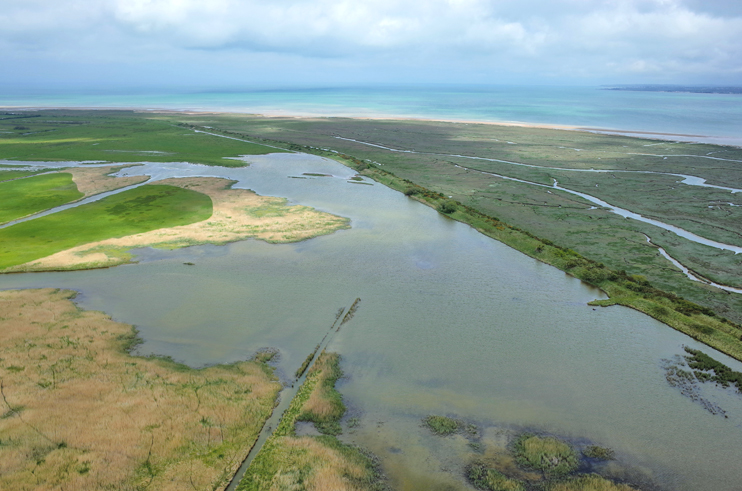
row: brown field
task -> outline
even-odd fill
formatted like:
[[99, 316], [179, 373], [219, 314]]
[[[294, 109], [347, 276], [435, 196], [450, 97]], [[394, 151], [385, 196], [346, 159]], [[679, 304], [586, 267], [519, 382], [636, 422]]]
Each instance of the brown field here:
[[125, 168], [137, 166], [133, 164], [131, 165], [123, 165], [99, 167], [71, 167], [63, 171], [72, 174], [73, 181], [77, 186], [78, 190], [83, 193], [86, 197], [113, 190], [147, 181], [150, 176], [136, 176], [116, 177], [109, 175]]
[[296, 242], [350, 227], [348, 219], [318, 211], [310, 207], [297, 205], [288, 206], [285, 199], [258, 195], [251, 191], [243, 189], [230, 189], [234, 181], [218, 178], [197, 177], [193, 178], [174, 178], [157, 181], [156, 184], [165, 184], [194, 190], [208, 195], [213, 201], [213, 214], [209, 219], [188, 225], [164, 229], [118, 238], [109, 239], [72, 248], [32, 262], [6, 269], [4, 272], [64, 270], [110, 267], [131, 261], [126, 251], [138, 247], [178, 248], [201, 244], [221, 244], [252, 238], [274, 243]]
[[102, 312], [80, 310], [70, 301], [75, 292], [46, 289], [42, 290], [12, 290], [0, 292], [0, 478], [0, 489], [19, 491], [56, 489], [75, 490], [212, 490], [221, 489], [245, 457], [272, 408], [280, 386], [269, 368], [255, 360], [194, 370], [164, 359], [133, 357], [124, 350], [137, 341], [132, 326], [115, 322]]

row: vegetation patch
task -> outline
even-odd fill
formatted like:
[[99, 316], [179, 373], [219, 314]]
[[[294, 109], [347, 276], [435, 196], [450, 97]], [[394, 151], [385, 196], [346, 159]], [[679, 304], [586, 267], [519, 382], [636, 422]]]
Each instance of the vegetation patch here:
[[579, 460], [573, 448], [567, 443], [552, 437], [542, 437], [530, 434], [523, 434], [517, 438], [513, 444], [513, 450], [516, 460], [522, 467], [542, 471], [546, 477], [556, 477], [568, 475], [577, 469]]
[[[101, 312], [79, 310], [71, 301], [74, 291], [46, 290], [0, 291], [0, 407], [0, 467], [0, 489], [23, 491], [63, 489], [92, 490], [109, 489], [222, 490], [247, 454], [270, 413], [280, 386], [270, 368], [254, 360], [193, 370], [163, 357], [133, 357], [126, 351], [139, 341], [131, 325], [114, 322]], [[7, 368], [25, 366], [22, 371]]]
[[[252, 462], [238, 486], [238, 491], [267, 491], [277, 489], [352, 491], [379, 491], [387, 489], [378, 471], [378, 463], [374, 457], [355, 447], [341, 443], [338, 439], [330, 435], [296, 437], [295, 432], [295, 422], [302, 420], [320, 421], [339, 420], [345, 410], [339, 395], [331, 385], [342, 375], [339, 366], [339, 354], [323, 352], [318, 358], [275, 430]], [[309, 413], [312, 419], [305, 419]], [[327, 401], [317, 400], [327, 397]]]
[[615, 452], [609, 448], [592, 445], [585, 448], [582, 452], [584, 456], [591, 459], [604, 461], [613, 460], [615, 457]]
[[36, 213], [80, 199], [85, 195], [78, 190], [69, 172], [46, 174], [4, 182], [0, 182], [0, 224], [4, 223]]
[[423, 425], [426, 427], [436, 435], [445, 436], [455, 433], [461, 428], [461, 422], [457, 420], [444, 416], [431, 415], [423, 418]]
[[339, 422], [346, 409], [342, 401], [342, 396], [335, 388], [335, 384], [342, 375], [340, 367], [340, 356], [335, 353], [322, 352], [310, 370], [307, 379], [312, 379], [312, 389], [302, 407], [301, 411], [297, 417], [297, 421], [313, 422], [318, 431], [324, 434], [335, 435], [342, 433]]
[[476, 463], [469, 466], [466, 471], [467, 478], [472, 485], [478, 489], [489, 491], [526, 491], [525, 485], [520, 481], [508, 478], [500, 472], [481, 463]]
[[300, 367], [296, 370], [295, 374], [295, 378], [298, 379], [304, 374], [319, 348], [321, 346], [318, 344], [315, 348], [306, 358]]
[[738, 392], [742, 393], [742, 373], [734, 371], [722, 363], [715, 360], [708, 355], [700, 351], [686, 346], [684, 350], [690, 355], [686, 357], [688, 365], [693, 371], [694, 375], [699, 381], [706, 382], [713, 382], [718, 384], [725, 388], [731, 385], [735, 386]]
[[564, 481], [551, 483], [546, 487], [546, 491], [635, 491], [635, 488], [625, 484], [613, 482], [595, 474], [588, 474], [569, 479]]

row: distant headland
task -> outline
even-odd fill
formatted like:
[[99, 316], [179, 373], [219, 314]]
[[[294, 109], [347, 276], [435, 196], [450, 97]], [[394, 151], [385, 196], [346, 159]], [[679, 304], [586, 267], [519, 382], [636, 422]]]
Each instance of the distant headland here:
[[602, 86], [601, 89], [606, 90], [631, 91], [666, 92], [704, 93], [711, 94], [742, 94], [742, 86], [696, 86], [670, 85], [648, 84], [650, 85], [620, 85]]

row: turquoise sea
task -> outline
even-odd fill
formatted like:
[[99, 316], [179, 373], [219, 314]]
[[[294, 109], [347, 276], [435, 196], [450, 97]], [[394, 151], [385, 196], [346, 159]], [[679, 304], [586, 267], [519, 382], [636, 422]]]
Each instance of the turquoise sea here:
[[608, 90], [598, 87], [498, 86], [377, 86], [371, 87], [292, 88], [260, 88], [225, 90], [133, 90], [126, 92], [89, 91], [63, 92], [0, 91], [0, 107], [69, 107], [124, 108], [215, 111], [307, 116], [400, 117], [491, 122], [519, 122], [537, 124], [560, 125], [671, 135], [666, 138], [742, 145], [742, 95], [627, 91]]

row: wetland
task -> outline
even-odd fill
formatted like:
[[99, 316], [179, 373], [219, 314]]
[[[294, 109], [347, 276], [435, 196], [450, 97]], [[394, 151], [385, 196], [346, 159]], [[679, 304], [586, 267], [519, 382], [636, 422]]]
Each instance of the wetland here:
[[[593, 464], [581, 477], [554, 483], [553, 489], [623, 489], [627, 486], [650, 490], [735, 490], [742, 480], [736, 457], [742, 450], [742, 402], [736, 392], [705, 383], [698, 387], [704, 398], [724, 409], [727, 419], [711, 413], [668, 383], [663, 360], [699, 351], [739, 372], [741, 363], [638, 311], [617, 305], [601, 308], [587, 303], [608, 298], [603, 291], [480, 233], [476, 229], [361, 174], [357, 179], [371, 185], [350, 185], [358, 171], [322, 155], [287, 152], [256, 155], [235, 150], [229, 169], [206, 162], [149, 162], [117, 171], [115, 175], [148, 176], [153, 183], [167, 179], [223, 179], [235, 182], [229, 189], [288, 199], [285, 205], [306, 207], [349, 220], [350, 227], [299, 242], [280, 243], [252, 240], [169, 249], [131, 248], [132, 263], [106, 269], [0, 275], [0, 289], [60, 288], [79, 292], [74, 301], [81, 309], [106, 312], [116, 321], [136, 326], [142, 341], [135, 354], [168, 356], [192, 368], [246, 361], [267, 347], [279, 350], [270, 372], [288, 384], [295, 374], [319, 378], [318, 372], [342, 369], [342, 377], [330, 377], [347, 410], [324, 406], [318, 395], [302, 418], [340, 434], [315, 437], [288, 435], [274, 449], [285, 457], [283, 470], [322, 467], [313, 460], [319, 454], [337, 464], [339, 454], [351, 455], [352, 465], [333, 472], [371, 482], [375, 466], [346, 449], [356, 445], [372, 452], [391, 489], [472, 489], [472, 478], [502, 483], [537, 471], [519, 468], [511, 452], [524, 433], [569, 442], [572, 448], [610, 448], [613, 460]], [[340, 355], [313, 367], [304, 366], [339, 307], [353, 304], [356, 297], [364, 300], [347, 324], [329, 340], [326, 352]], [[444, 420], [437, 421], [446, 435], [434, 434], [421, 422], [433, 414], [457, 422], [454, 432]], [[95, 168], [112, 162], [89, 165], [45, 161], [38, 166]], [[3, 377], [23, 372], [9, 368], [20, 364], [2, 360]], [[606, 477], [617, 482], [613, 488], [598, 482]], [[159, 151], [155, 144], [137, 150]], [[12, 414], [0, 422], [16, 421]], [[474, 437], [465, 429], [476, 426]], [[172, 152], [174, 143], [160, 150]]]

